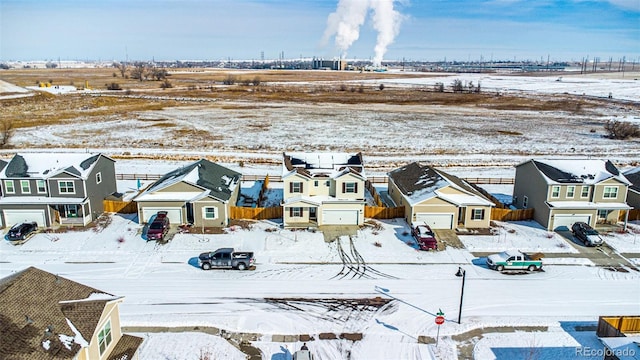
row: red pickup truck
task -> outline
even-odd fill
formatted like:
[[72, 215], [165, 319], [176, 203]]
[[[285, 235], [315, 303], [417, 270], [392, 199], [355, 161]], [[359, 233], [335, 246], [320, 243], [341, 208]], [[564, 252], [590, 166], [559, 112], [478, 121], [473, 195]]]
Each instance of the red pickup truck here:
[[167, 233], [169, 229], [170, 225], [169, 219], [166, 211], [159, 211], [155, 216], [154, 220], [152, 221], [147, 230], [147, 241], [151, 240], [155, 240], [162, 241]]

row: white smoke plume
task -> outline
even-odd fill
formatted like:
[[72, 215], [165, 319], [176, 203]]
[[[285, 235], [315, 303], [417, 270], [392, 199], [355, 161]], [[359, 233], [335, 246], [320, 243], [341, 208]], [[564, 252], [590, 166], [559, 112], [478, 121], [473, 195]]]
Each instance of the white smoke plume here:
[[365, 21], [368, 14], [372, 9], [372, 15], [373, 27], [378, 31], [377, 42], [374, 49], [375, 55], [373, 60], [374, 66], [379, 66], [388, 47], [393, 41], [399, 32], [402, 16], [398, 11], [394, 10], [394, 3], [398, 0], [339, 0], [336, 11], [330, 14], [327, 20], [327, 26], [323, 38], [323, 42], [327, 42], [329, 38], [335, 35], [335, 43], [337, 47], [341, 52], [341, 57], [345, 57], [348, 50], [355, 41], [359, 39], [360, 28]]

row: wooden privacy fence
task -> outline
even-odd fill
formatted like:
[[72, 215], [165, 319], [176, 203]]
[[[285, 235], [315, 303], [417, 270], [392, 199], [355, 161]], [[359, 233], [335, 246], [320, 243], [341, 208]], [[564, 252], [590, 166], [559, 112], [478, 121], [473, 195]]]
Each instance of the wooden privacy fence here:
[[390, 207], [368, 206], [365, 205], [365, 215], [364, 213], [365, 218], [383, 219], [387, 219], [400, 218], [404, 217], [404, 213], [405, 207]]
[[106, 212], [123, 213], [136, 213], [138, 209], [136, 203], [132, 201], [125, 201], [107, 200], [103, 200], [103, 205], [105, 213]]
[[230, 219], [247, 219], [262, 220], [269, 219], [282, 218], [283, 214], [283, 208], [281, 207], [252, 208], [231, 206], [229, 215]]
[[384, 207], [384, 205], [380, 198], [380, 197], [377, 192], [371, 181], [367, 180], [366, 182], [365, 180], [365, 186], [373, 198], [378, 207]]
[[599, 337], [618, 337], [625, 336], [625, 333], [636, 333], [640, 332], [640, 316], [600, 316], [599, 319], [596, 335]]
[[514, 221], [529, 220], [533, 219], [534, 209], [531, 208], [527, 209], [507, 209], [495, 208], [491, 210], [491, 220], [506, 221]]
[[[627, 220], [630, 221], [636, 220], [640, 220], [640, 209], [630, 209], [632, 210], [628, 210], [629, 215]], [[625, 211], [621, 211], [619, 217], [619, 221], [624, 221], [625, 219]]]

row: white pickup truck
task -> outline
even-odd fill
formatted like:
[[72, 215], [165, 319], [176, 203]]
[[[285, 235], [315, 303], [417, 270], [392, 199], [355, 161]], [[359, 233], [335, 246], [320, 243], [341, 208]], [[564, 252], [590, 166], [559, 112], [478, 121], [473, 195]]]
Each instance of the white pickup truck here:
[[498, 271], [509, 270], [523, 270], [534, 271], [542, 269], [542, 262], [538, 256], [533, 257], [518, 251], [505, 251], [500, 253], [487, 256], [487, 264], [490, 269], [494, 269]]

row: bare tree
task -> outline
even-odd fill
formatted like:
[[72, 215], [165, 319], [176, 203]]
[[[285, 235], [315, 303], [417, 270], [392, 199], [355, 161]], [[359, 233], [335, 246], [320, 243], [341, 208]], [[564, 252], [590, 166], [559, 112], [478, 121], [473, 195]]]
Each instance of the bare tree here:
[[452, 84], [452, 85], [453, 92], [462, 92], [463, 90], [463, 84], [461, 80], [459, 79], [455, 79]]
[[134, 79], [138, 79], [140, 81], [146, 80], [147, 79], [149, 75], [148, 73], [148, 69], [147, 65], [141, 62], [136, 62], [138, 63], [135, 63], [133, 68], [130, 73], [132, 78]]
[[14, 128], [13, 121], [8, 119], [5, 119], [0, 122], [0, 147], [4, 147], [8, 146], [10, 138], [12, 137], [14, 132]]
[[116, 68], [120, 73], [122, 78], [125, 78], [127, 67], [126, 65], [127, 64], [114, 62], [112, 66]]
[[151, 74], [154, 79], [158, 81], [167, 79], [168, 73], [166, 69], [162, 69], [154, 68], [151, 70]]
[[229, 75], [223, 80], [223, 84], [226, 85], [234, 85], [237, 81], [237, 77], [233, 75]]
[[444, 92], [444, 84], [441, 82], [437, 82], [434, 86], [434, 91], [437, 92]]

